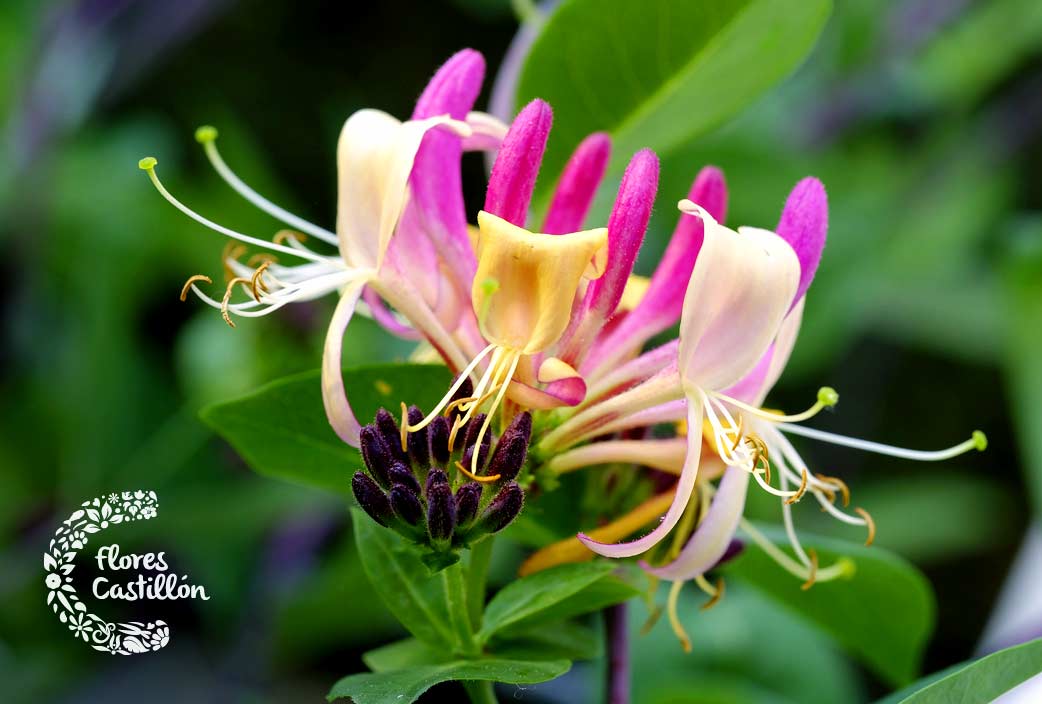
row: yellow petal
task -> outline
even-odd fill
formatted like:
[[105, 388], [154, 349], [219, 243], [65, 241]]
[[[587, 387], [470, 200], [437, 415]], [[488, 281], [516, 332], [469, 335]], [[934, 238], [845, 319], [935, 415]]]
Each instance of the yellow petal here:
[[533, 234], [483, 210], [477, 215], [480, 232], [477, 246], [478, 266], [472, 290], [472, 302], [484, 335], [489, 342], [528, 354], [538, 353], [555, 343], [567, 327], [575, 294], [583, 278], [596, 277], [603, 273], [607, 254], [607, 228], [602, 228], [564, 235]]
[[539, 368], [537, 375], [538, 381], [542, 383], [549, 383], [565, 379], [578, 377], [581, 375], [572, 366], [560, 359], [555, 357], [548, 357], [542, 363]]

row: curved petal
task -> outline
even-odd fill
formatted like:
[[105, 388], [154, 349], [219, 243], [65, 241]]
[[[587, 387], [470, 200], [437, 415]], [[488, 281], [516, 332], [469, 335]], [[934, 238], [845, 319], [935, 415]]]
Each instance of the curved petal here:
[[[614, 558], [630, 557], [647, 551], [667, 536], [681, 518], [695, 487], [702, 444], [702, 435], [696, 432], [687, 435], [687, 453], [672, 503], [659, 524], [648, 534], [636, 540], [625, 543], [607, 544], [598, 542], [583, 534], [577, 536], [589, 549], [601, 555]], [[702, 428], [703, 407], [701, 402], [688, 402], [688, 428]]]
[[402, 123], [385, 112], [368, 109], [354, 113], [345, 123], [340, 134], [337, 150], [338, 176], [338, 198], [337, 231], [341, 256], [351, 265], [361, 268], [379, 268], [407, 199], [408, 181], [418, 151], [426, 132], [442, 125], [465, 137], [471, 131], [465, 123], [443, 116]]
[[499, 149], [510, 126], [494, 116], [480, 111], [472, 111], [467, 114], [465, 122], [471, 127], [471, 135], [463, 139], [462, 146], [464, 151], [495, 151]]
[[661, 567], [652, 567], [644, 563], [640, 564], [646, 571], [660, 578], [675, 581], [692, 579], [714, 566], [725, 554], [735, 533], [744, 508], [750, 473], [741, 468], [731, 467], [725, 473], [705, 518], [674, 561]]
[[787, 315], [783, 322], [773, 346], [774, 351], [760, 393], [752, 402], [759, 406], [778, 380], [788, 362], [797, 339], [802, 319], [805, 298], [801, 298]]
[[323, 401], [328, 419], [336, 434], [345, 442], [354, 447], [359, 447], [360, 426], [349, 404], [343, 381], [341, 368], [343, 340], [344, 333], [353, 315], [359, 298], [366, 282], [363, 278], [348, 285], [343, 292], [330, 322], [326, 337], [323, 356], [321, 378]]
[[678, 366], [685, 381], [702, 389], [718, 391], [735, 384], [754, 367], [774, 339], [791, 304], [799, 282], [799, 263], [791, 247], [774, 233], [746, 227], [739, 234], [720, 225], [701, 207], [685, 200], [679, 204], [684, 212], [701, 217], [704, 223], [704, 240], [686, 292], [681, 321]]

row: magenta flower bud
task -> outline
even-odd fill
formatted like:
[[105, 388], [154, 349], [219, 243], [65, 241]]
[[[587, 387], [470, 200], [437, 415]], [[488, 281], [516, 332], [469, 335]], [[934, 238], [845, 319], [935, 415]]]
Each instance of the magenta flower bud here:
[[512, 522], [519, 514], [523, 506], [524, 493], [516, 482], [510, 482], [502, 488], [499, 493], [492, 501], [482, 514], [479, 523], [479, 527], [483, 532], [494, 533], [500, 531]]
[[490, 460], [487, 475], [492, 476], [499, 474], [502, 480], [507, 481], [515, 479], [525, 462], [532, 429], [532, 421], [531, 414], [527, 411], [518, 415], [504, 432], [498, 442]]
[[408, 525], [415, 526], [419, 524], [423, 516], [423, 509], [418, 497], [411, 489], [400, 484], [396, 484], [390, 490], [390, 503], [396, 515]]
[[364, 463], [369, 472], [382, 487], [390, 487], [390, 482], [387, 472], [390, 465], [395, 460], [382, 434], [372, 425], [362, 426], [360, 433], [360, 448]]
[[455, 494], [456, 506], [456, 515], [457, 525], [461, 528], [467, 528], [476, 517], [480, 504], [482, 492], [482, 485], [476, 482], [471, 482], [461, 485]]
[[437, 468], [433, 468], [429, 470], [426, 480], [425, 491], [425, 495], [429, 497], [432, 487], [438, 484], [443, 484], [448, 485], [448, 478], [446, 474], [442, 469]]
[[428, 427], [431, 454], [435, 462], [445, 465], [449, 461], [451, 454], [448, 447], [448, 442], [450, 431], [449, 420], [443, 416], [438, 416], [432, 421]]
[[635, 154], [625, 171], [608, 224], [608, 256], [607, 269], [602, 277], [591, 282], [587, 294], [587, 306], [602, 321], [607, 320], [614, 314], [632, 270], [646, 231], [657, 191], [659, 172], [659, 159], [651, 149], [643, 149]]
[[828, 224], [828, 211], [827, 196], [823, 185], [817, 178], [807, 177], [797, 183], [791, 192], [784, 207], [776, 231], [794, 250], [800, 263], [800, 279], [793, 305], [801, 300], [812, 281], [820, 262], [825, 244]]
[[[703, 241], [703, 224], [700, 218], [681, 215], [667, 248], [640, 302], [609, 334], [598, 341], [582, 365], [582, 371], [589, 373], [616, 362], [634, 348], [638, 348], [650, 338], [674, 325], [680, 319], [686, 289]], [[717, 221], [722, 222], [726, 214], [728, 195], [723, 173], [715, 167], [705, 167], [699, 172], [688, 194], [688, 198], [706, 209]]]
[[520, 227], [524, 227], [530, 202], [546, 145], [552, 122], [552, 111], [548, 103], [536, 98], [518, 114], [505, 137], [492, 169], [487, 189], [484, 210]]
[[408, 458], [401, 446], [401, 439], [399, 427], [393, 416], [385, 408], [380, 408], [375, 415], [374, 425], [382, 436], [390, 452], [393, 459], [408, 465]]
[[611, 139], [606, 133], [598, 132], [590, 135], [579, 145], [565, 167], [557, 186], [542, 229], [546, 234], [565, 234], [581, 230], [587, 214], [602, 180], [611, 156]]
[[[422, 468], [428, 466], [430, 462], [430, 456], [428, 434], [428, 427], [426, 426], [420, 429], [412, 431], [408, 434], [407, 441], [408, 453], [415, 465]], [[409, 407], [407, 413], [410, 426], [418, 425], [424, 419], [424, 414], [416, 405]]]
[[[410, 188], [414, 201], [426, 225], [425, 230], [446, 260], [462, 274], [472, 275], [476, 264], [468, 238], [460, 168], [462, 145], [460, 137], [445, 130], [436, 129], [426, 134], [416, 155], [410, 178]], [[417, 102], [412, 118], [416, 120], [448, 114], [453, 119], [464, 120], [480, 93], [485, 71], [485, 63], [481, 54], [471, 49], [465, 49], [456, 53], [436, 72]]]
[[413, 473], [407, 465], [399, 462], [395, 462], [390, 467], [388, 471], [388, 475], [392, 485], [400, 485], [406, 487], [419, 497], [420, 491], [420, 486], [418, 481]]
[[363, 472], [359, 471], [352, 477], [352, 490], [359, 505], [374, 521], [383, 526], [387, 527], [393, 519], [394, 513], [387, 495], [383, 492], [373, 479]]
[[433, 543], [445, 542], [451, 538], [456, 525], [456, 503], [450, 487], [447, 483], [435, 483], [429, 487], [430, 491], [427, 497], [427, 518], [428, 532]]

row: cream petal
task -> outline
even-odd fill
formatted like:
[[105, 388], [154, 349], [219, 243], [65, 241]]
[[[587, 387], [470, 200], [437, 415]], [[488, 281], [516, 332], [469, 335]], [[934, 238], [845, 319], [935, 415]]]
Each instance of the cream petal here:
[[799, 301], [786, 316], [783, 322], [773, 345], [773, 355], [760, 393], [754, 401], [754, 405], [762, 405], [763, 401], [780, 377], [788, 362], [797, 339], [801, 324], [804, 307], [805, 297], [801, 297]]
[[714, 566], [724, 555], [736, 530], [743, 511], [750, 474], [742, 468], [731, 467], [725, 472], [709, 510], [697, 529], [674, 561], [661, 567], [641, 566], [648, 572], [660, 578], [675, 581], [692, 579]]
[[680, 209], [685, 213], [702, 218], [705, 223], [704, 241], [686, 291], [680, 328], [679, 369], [686, 382], [699, 388], [718, 391], [733, 385], [754, 367], [774, 339], [791, 304], [799, 282], [799, 263], [794, 251], [784, 240], [769, 231], [747, 228], [740, 234], [718, 224], [700, 207], [686, 200], [680, 202]]
[[321, 380], [323, 401], [329, 422], [338, 436], [351, 446], [358, 447], [359, 443], [360, 426], [349, 404], [342, 376], [342, 353], [344, 333], [353, 315], [366, 281], [362, 279], [351, 283], [344, 290], [330, 322], [325, 342], [322, 365]]
[[352, 266], [364, 268], [380, 268], [392, 235], [407, 201], [409, 176], [418, 150], [425, 134], [431, 129], [444, 126], [465, 137], [471, 133], [466, 123], [443, 116], [413, 121], [402, 122], [382, 111], [366, 109], [355, 113], [344, 123], [337, 146], [338, 194], [337, 232], [341, 255]]
[[[614, 558], [630, 557], [647, 551], [666, 537], [679, 521], [682, 516], [695, 487], [702, 444], [702, 437], [700, 433], [687, 433], [687, 452], [672, 504], [657, 526], [648, 534], [631, 542], [612, 544], [600, 543], [581, 533], [577, 537], [591, 550], [601, 555]], [[695, 403], [688, 403], [688, 428], [702, 428], [703, 407], [701, 402]]]

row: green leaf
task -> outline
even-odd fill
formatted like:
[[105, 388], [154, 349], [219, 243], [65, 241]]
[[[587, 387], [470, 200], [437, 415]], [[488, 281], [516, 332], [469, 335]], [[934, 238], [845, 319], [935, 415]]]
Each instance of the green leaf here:
[[[362, 466], [359, 453], [339, 439], [332, 430], [326, 417], [321, 396], [320, 372], [313, 371], [274, 381], [241, 398], [208, 406], [201, 411], [202, 419], [233, 446], [256, 471], [266, 475], [339, 492], [348, 492], [351, 474]], [[446, 368], [436, 365], [416, 365], [386, 364], [344, 370], [344, 384], [356, 415], [364, 423], [381, 407], [396, 409], [401, 401], [430, 409], [447, 389], [449, 378]]]
[[499, 656], [527, 660], [563, 659], [574, 660], [591, 660], [603, 656], [603, 635], [597, 629], [574, 622], [563, 621], [555, 623], [550, 627], [543, 625], [524, 631], [513, 633], [508, 637], [494, 636], [488, 645], [489, 650]]
[[357, 674], [343, 678], [334, 685], [328, 696], [329, 701], [350, 696], [356, 704], [405, 704], [413, 701], [435, 684], [452, 680], [478, 680], [500, 682], [511, 684], [532, 684], [556, 678], [569, 670], [571, 663], [567, 660], [556, 660], [540, 662], [494, 658], [479, 660], [460, 660], [438, 665], [419, 666], [386, 672]]
[[951, 668], [938, 679], [936, 673], [882, 700], [877, 704], [972, 704], [988, 702], [1040, 673], [1042, 669], [1042, 638], [993, 653], [970, 663]]
[[484, 642], [496, 632], [557, 605], [610, 574], [614, 566], [606, 561], [560, 565], [514, 581], [498, 592], [486, 606], [482, 627], [478, 635], [479, 641]]
[[[518, 82], [517, 101], [519, 106], [537, 97], [548, 100], [555, 112], [554, 132], [543, 165], [544, 174], [557, 175], [572, 149], [589, 133], [600, 130], [610, 132], [615, 143], [616, 173], [639, 148], [650, 147], [663, 152], [685, 144], [732, 116], [793, 70], [810, 51], [823, 27], [831, 7], [830, 0], [719, 0], [712, 2], [661, 0], [565, 0], [551, 16], [529, 52]], [[552, 179], [543, 179], [540, 185], [542, 192], [552, 185]]]
[[[842, 646], [885, 680], [895, 684], [905, 684], [916, 676], [924, 647], [933, 626], [935, 609], [933, 594], [925, 577], [914, 567], [898, 556], [879, 548], [867, 548], [859, 544], [801, 535], [802, 544], [817, 551], [820, 564], [825, 567], [842, 558], [850, 559], [857, 570], [851, 578], [816, 584], [807, 591], [801, 590], [801, 581], [782, 569], [762, 550], [752, 545], [724, 569], [725, 573], [750, 585], [832, 635]], [[776, 543], [788, 544], [780, 531], [764, 530]]]
[[456, 649], [456, 637], [450, 627], [450, 615], [440, 575], [432, 577], [416, 551], [409, 548], [396, 533], [377, 524], [359, 509], [351, 509], [356, 542], [364, 569], [374, 589], [388, 609], [416, 638], [433, 647], [444, 649]]
[[415, 638], [406, 638], [369, 651], [363, 654], [362, 658], [364, 663], [374, 672], [385, 672], [423, 665], [443, 664], [449, 657], [444, 649], [435, 648]]

